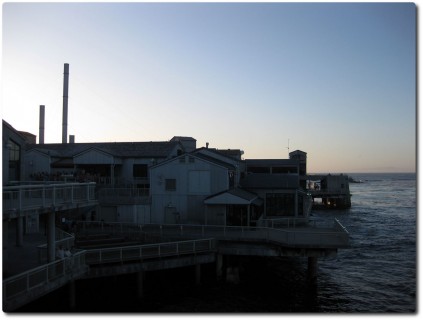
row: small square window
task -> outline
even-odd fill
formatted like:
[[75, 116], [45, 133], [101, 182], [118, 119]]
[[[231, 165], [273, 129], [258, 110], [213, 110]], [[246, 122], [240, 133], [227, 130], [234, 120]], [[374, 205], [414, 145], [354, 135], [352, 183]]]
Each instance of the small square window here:
[[165, 179], [165, 190], [168, 191], [176, 191], [176, 179]]

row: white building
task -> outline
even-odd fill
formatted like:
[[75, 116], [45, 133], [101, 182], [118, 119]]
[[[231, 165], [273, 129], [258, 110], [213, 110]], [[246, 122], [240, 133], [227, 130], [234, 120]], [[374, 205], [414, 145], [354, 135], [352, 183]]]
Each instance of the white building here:
[[150, 173], [151, 209], [153, 223], [181, 223], [204, 224], [206, 221], [204, 200], [211, 195], [219, 193], [230, 188], [231, 173], [237, 169], [231, 164], [223, 161], [217, 160], [199, 153], [188, 153], [158, 164], [151, 168]]

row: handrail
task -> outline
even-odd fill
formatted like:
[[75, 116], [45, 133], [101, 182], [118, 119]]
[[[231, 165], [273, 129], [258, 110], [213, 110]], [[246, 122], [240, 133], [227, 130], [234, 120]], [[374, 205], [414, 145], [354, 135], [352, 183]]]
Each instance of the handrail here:
[[[65, 248], [70, 249], [74, 247], [75, 241], [75, 235], [67, 233], [61, 229], [56, 227], [56, 232], [55, 247], [57, 247], [61, 245]], [[45, 243], [37, 246], [38, 252], [38, 261], [41, 263], [46, 260], [47, 260], [47, 252], [48, 244]]]
[[3, 187], [3, 191], [10, 191], [24, 189], [41, 189], [48, 188], [61, 187], [78, 186], [89, 185], [94, 186], [97, 184], [94, 182], [90, 182], [80, 183], [76, 182], [68, 183], [61, 183], [53, 182], [55, 183], [47, 184], [46, 183], [40, 184], [19, 185], [15, 186], [7, 186]]
[[88, 264], [97, 264], [115, 262], [122, 262], [134, 260], [141, 260], [159, 258], [204, 252], [212, 251], [216, 249], [214, 239], [210, 238], [206, 239], [201, 239], [181, 241], [169, 242], [160, 243], [156, 244], [138, 245], [96, 249], [90, 249], [86, 250], [86, 260]]
[[85, 259], [85, 250], [74, 254], [70, 257], [59, 260], [40, 266], [19, 274], [15, 275], [3, 280], [3, 302], [10, 300], [22, 295], [29, 295], [32, 291], [57, 281], [65, 276], [72, 277], [76, 272], [81, 270], [86, 266]]
[[115, 262], [122, 262], [134, 260], [143, 260], [200, 253], [214, 251], [216, 247], [214, 239], [210, 238], [206, 239], [200, 239], [144, 245], [119, 247], [115, 248], [95, 249], [85, 250], [74, 254], [70, 257], [58, 260], [10, 277], [3, 281], [3, 308], [20, 297], [29, 296], [35, 296], [31, 292], [38, 290], [43, 291], [49, 284], [63, 282], [60, 280], [67, 276], [71, 278], [76, 275], [78, 271], [83, 271], [88, 265]]
[[307, 192], [311, 194], [312, 196], [316, 194], [328, 195], [333, 194], [346, 195], [350, 195], [350, 190], [347, 188], [342, 189], [340, 188], [338, 189], [332, 188], [330, 189], [307, 189]]
[[18, 211], [35, 209], [67, 204], [72, 204], [96, 201], [95, 196], [95, 189], [96, 183], [68, 183], [54, 184], [11, 186], [3, 188], [3, 211]]
[[263, 227], [268, 227], [273, 228], [282, 227], [286, 228], [294, 227], [294, 228], [298, 225], [304, 224], [304, 223], [308, 222], [308, 217], [296, 218], [289, 217], [286, 217], [282, 218], [263, 218], [258, 220], [258, 226]]
[[349, 233], [347, 229], [343, 226], [337, 218], [333, 219], [335, 220], [335, 228], [343, 232], [344, 232], [349, 235]]
[[214, 237], [217, 239], [236, 239], [241, 240], [248, 239], [252, 239], [268, 241], [270, 240], [278, 242], [284, 245], [293, 246], [301, 245], [305, 246], [326, 247], [345, 247], [349, 245], [349, 236], [345, 229], [339, 228], [340, 223], [335, 221], [331, 228], [308, 227], [286, 228], [255, 227], [235, 226], [209, 225], [173, 224], [150, 224], [118, 223], [92, 222], [78, 221], [77, 225], [83, 228], [97, 228], [103, 232], [106, 230], [112, 230], [122, 232], [147, 233], [155, 235], [177, 236]]

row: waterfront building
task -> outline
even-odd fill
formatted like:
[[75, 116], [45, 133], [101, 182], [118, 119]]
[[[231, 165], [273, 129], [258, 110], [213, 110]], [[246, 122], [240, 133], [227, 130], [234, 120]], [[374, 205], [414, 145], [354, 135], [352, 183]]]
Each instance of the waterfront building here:
[[24, 174], [23, 169], [22, 162], [22, 158], [24, 154], [24, 150], [26, 145], [29, 141], [33, 142], [31, 134], [24, 132], [19, 131], [13, 128], [10, 124], [3, 120], [2, 123], [2, 139], [3, 169], [2, 173], [3, 181], [3, 185], [7, 185], [16, 181], [20, 181]]
[[94, 219], [111, 222], [146, 223], [169, 223], [235, 225], [254, 226], [261, 223], [267, 219], [288, 217], [306, 221], [309, 211], [307, 195], [301, 186], [301, 178], [306, 167], [305, 153], [298, 150], [291, 153], [293, 159], [242, 159], [244, 152], [238, 149], [218, 149], [206, 147], [196, 148], [196, 140], [191, 137], [176, 136], [168, 141], [150, 142], [72, 143], [39, 144], [27, 143], [23, 146], [21, 175], [23, 181], [34, 182], [48, 181], [87, 182], [96, 182], [99, 205], [90, 212], [79, 212], [77, 219]]

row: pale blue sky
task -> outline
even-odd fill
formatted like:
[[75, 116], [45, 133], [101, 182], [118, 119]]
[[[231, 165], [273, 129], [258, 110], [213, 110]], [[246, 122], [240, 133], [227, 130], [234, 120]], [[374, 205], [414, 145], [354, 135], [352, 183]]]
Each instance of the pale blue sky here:
[[39, 104], [46, 105], [46, 143], [61, 142], [63, 79], [63, 63], [70, 63], [69, 108], [68, 134], [75, 134], [77, 142], [170, 140], [174, 135], [193, 136], [199, 148], [209, 142], [212, 148], [239, 148], [245, 151], [245, 158], [288, 158], [288, 138], [291, 151], [299, 149], [308, 153], [308, 172], [367, 172], [414, 171], [416, 154], [416, 9], [413, 3], [327, 3], [323, 4], [275, 3], [260, 4], [248, 3], [90, 3], [5, 3], [3, 7], [2, 82], [2, 117], [16, 128], [38, 135]]

